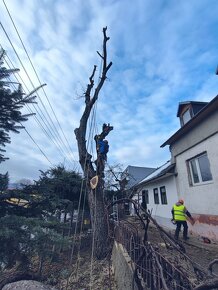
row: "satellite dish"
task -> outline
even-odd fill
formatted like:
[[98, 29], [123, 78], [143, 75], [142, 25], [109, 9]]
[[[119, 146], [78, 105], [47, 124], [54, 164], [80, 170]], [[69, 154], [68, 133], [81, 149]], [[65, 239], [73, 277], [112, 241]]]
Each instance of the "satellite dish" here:
[[98, 183], [98, 179], [99, 179], [97, 175], [93, 177], [90, 181], [90, 185], [92, 189], [95, 189], [97, 187]]

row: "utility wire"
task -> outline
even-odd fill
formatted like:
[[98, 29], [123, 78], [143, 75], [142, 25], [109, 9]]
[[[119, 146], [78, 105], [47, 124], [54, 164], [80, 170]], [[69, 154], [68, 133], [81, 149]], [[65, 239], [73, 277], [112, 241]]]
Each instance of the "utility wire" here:
[[[45, 122], [35, 104], [33, 104], [34, 107], [37, 113], [41, 119], [45, 126], [49, 131], [49, 133], [46, 130], [43, 126], [41, 122], [37, 117], [28, 104], [26, 104], [26, 105], [28, 109], [31, 114], [34, 114], [35, 121], [37, 122], [47, 137], [52, 141], [64, 158], [66, 158], [65, 154], [60, 145], [61, 144], [58, 144], [54, 138], [54, 136], [47, 124]], [[18, 74], [21, 80], [22, 84], [23, 85], [24, 85], [29, 93], [30, 93], [29, 89], [28, 89], [23, 80], [21, 76]], [[14, 76], [19, 83], [20, 83], [20, 81], [14, 72]], [[10, 69], [10, 66], [5, 57], [4, 60]], [[12, 62], [13, 68], [14, 66]], [[8, 55], [7, 57], [9, 58]], [[68, 162], [70, 162], [69, 160]], [[25, 93], [25, 90], [24, 91]], [[49, 134], [50, 133], [50, 136]]]
[[[31, 139], [37, 147], [41, 153], [52, 166], [53, 166], [53, 165], [47, 156], [40, 147], [28, 131], [25, 127], [20, 121], [19, 123], [26, 132]], [[12, 87], [16, 90], [16, 88], [13, 82], [10, 82], [10, 78], [8, 76], [9, 81], [9, 85], [10, 83]]]
[[[27, 103], [26, 105], [28, 109], [31, 114], [34, 114], [34, 118], [37, 123], [41, 128], [46, 136], [50, 139], [57, 148], [59, 152], [68, 162], [73, 164], [74, 165], [71, 160], [70, 160], [66, 157], [65, 153], [61, 147], [61, 145], [56, 141], [52, 132], [45, 121], [42, 117], [36, 105], [34, 103], [33, 105], [36, 111], [42, 122], [41, 122], [37, 116], [34, 113], [31, 108]], [[26, 87], [27, 90], [30, 94], [30, 92], [22, 78], [18, 73], [20, 80], [18, 78], [14, 72], [14, 76], [18, 82], [19, 84], [21, 79], [22, 84]], [[12, 68], [4, 56], [4, 60], [7, 65], [8, 65], [9, 69], [13, 69]], [[7, 54], [7, 57], [9, 60], [13, 68], [15, 69], [15, 67], [12, 61], [11, 60]], [[49, 134], [44, 127], [45, 126], [49, 132]], [[44, 125], [43, 127], [42, 121]], [[25, 93], [25, 90], [24, 91]], [[40, 110], [40, 107], [39, 108]]]
[[42, 154], [53, 167], [54, 167], [54, 166], [46, 155], [34, 139], [24, 126], [23, 127], [22, 123], [20, 123], [23, 128], [34, 143], [38, 148]]
[[[61, 137], [60, 137], [57, 129], [53, 121], [50, 116], [50, 115], [37, 91], [36, 93], [44, 109], [48, 116], [49, 120], [47, 118], [43, 112], [41, 111], [42, 114], [47, 123], [51, 123], [52, 124], [54, 129], [51, 130], [53, 130], [54, 134], [58, 140], [62, 143], [64, 147], [66, 146], [63, 141]], [[30, 82], [34, 89], [34, 85], [29, 75], [24, 66], [22, 61], [15, 48], [9, 36], [2, 23], [0, 21], [0, 24], [7, 38], [15, 53], [22, 67]], [[75, 162], [74, 159], [73, 161]], [[52, 126], [50, 127], [52, 128]]]
[[[27, 56], [34, 71], [38, 80], [40, 85], [41, 85], [41, 82], [34, 66], [28, 53], [23, 41], [17, 28], [15, 24], [11, 14], [4, 0], [3, 1], [4, 5], [7, 11], [12, 23], [17, 34], [20, 40], [24, 50], [25, 50]], [[74, 155], [69, 143], [63, 130], [58, 119], [49, 99], [43, 87], [42, 89], [44, 93], [48, 103], [54, 115], [60, 129], [63, 135], [65, 140], [67, 143], [69, 151], [72, 155], [74, 158]]]
[[[26, 132], [31, 139], [37, 147], [41, 153], [52, 166], [53, 166], [53, 165], [47, 156], [40, 147], [28, 131], [25, 127], [20, 121], [19, 123]], [[10, 79], [8, 76], [9, 81], [9, 85], [10, 83], [12, 87], [13, 86], [16, 91], [16, 88], [13, 82], [11, 84]]]
[[[57, 145], [53, 139], [52, 139], [44, 128], [40, 121], [32, 110], [28, 104], [26, 104], [27, 107], [29, 112], [31, 113], [29, 114], [33, 114], [33, 116], [38, 125], [40, 126], [46, 136], [53, 142], [56, 147]], [[63, 158], [66, 159], [66, 157], [65, 157], [60, 149], [60, 148], [57, 147], [57, 148], [59, 151], [59, 153], [61, 153]], [[16, 88], [13, 84], [13, 86], [16, 91]], [[8, 77], [9, 81], [11, 81], [10, 77], [9, 79]]]

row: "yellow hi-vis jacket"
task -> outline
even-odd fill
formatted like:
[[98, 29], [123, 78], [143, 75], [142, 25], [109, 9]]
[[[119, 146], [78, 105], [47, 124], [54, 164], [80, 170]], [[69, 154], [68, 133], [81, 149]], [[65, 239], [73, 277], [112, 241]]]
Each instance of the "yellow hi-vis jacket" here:
[[186, 209], [184, 205], [176, 205], [176, 203], [173, 207], [174, 213], [174, 220], [177, 221], [186, 221], [186, 213], [185, 215]]

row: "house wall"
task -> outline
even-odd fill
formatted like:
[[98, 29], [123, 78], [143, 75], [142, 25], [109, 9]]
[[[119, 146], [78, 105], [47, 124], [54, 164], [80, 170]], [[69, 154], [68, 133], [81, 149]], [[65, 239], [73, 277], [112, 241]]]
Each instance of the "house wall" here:
[[190, 132], [187, 133], [177, 141], [173, 144], [170, 146], [173, 161], [175, 161], [175, 157], [185, 151], [194, 146], [203, 140], [213, 135], [214, 134], [218, 133], [218, 125], [217, 127], [218, 121], [218, 112], [214, 112], [214, 113], [210, 115], [207, 119], [204, 120], [204, 122], [199, 123], [197, 127], [193, 128]]
[[[140, 191], [139, 195], [139, 200], [140, 204], [142, 202], [142, 198], [141, 196], [142, 190], [148, 190], [149, 196], [149, 204], [148, 202], [147, 207], [151, 212], [152, 210], [152, 216], [156, 219], [159, 224], [165, 227], [170, 228], [175, 228], [175, 227], [171, 222], [172, 215], [171, 214], [171, 210], [173, 205], [177, 200], [178, 199], [177, 194], [176, 184], [175, 180], [175, 176], [168, 176], [170, 177], [163, 178], [157, 181], [152, 182], [143, 186], [143, 187]], [[161, 186], [165, 186], [166, 190], [167, 200], [167, 204], [165, 205], [161, 204], [160, 189]], [[155, 204], [154, 201], [154, 197], [153, 190], [154, 188], [158, 188], [159, 198], [159, 204]], [[135, 195], [133, 199], [137, 201], [138, 197]]]
[[[176, 157], [177, 170], [178, 176], [177, 175], [178, 188], [179, 196], [185, 199], [186, 204], [192, 213], [201, 214], [206, 214], [217, 215], [218, 213], [218, 176], [218, 134], [215, 135], [192, 148]], [[189, 159], [205, 151], [206, 150], [209, 161], [213, 180], [204, 184], [194, 185], [189, 184], [188, 172], [186, 162]]]

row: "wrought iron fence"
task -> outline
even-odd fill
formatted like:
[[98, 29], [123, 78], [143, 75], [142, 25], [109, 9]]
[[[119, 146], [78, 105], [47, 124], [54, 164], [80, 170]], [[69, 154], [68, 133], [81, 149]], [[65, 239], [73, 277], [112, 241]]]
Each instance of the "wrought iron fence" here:
[[160, 253], [152, 244], [146, 243], [146, 245], [143, 244], [137, 228], [136, 226], [121, 221], [116, 225], [115, 230], [115, 240], [123, 245], [128, 254], [131, 258], [135, 271], [134, 275], [140, 290], [144, 289], [159, 290], [163, 289], [182, 290], [190, 290], [194, 288], [194, 284], [189, 280], [188, 276], [177, 268]]

